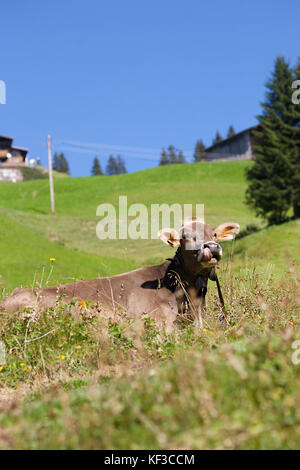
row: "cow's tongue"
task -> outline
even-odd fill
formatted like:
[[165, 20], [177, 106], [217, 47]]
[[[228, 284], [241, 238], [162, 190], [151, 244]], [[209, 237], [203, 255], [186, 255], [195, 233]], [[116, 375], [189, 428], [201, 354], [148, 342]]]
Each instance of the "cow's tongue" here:
[[202, 261], [210, 261], [212, 258], [212, 254], [209, 248], [205, 247], [207, 248], [204, 248], [202, 258], [201, 262]]

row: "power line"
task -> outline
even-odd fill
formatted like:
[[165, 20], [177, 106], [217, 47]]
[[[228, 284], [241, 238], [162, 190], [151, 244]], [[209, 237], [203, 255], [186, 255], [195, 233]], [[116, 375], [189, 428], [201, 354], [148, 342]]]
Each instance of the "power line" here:
[[[60, 139], [56, 139], [54, 142], [59, 148], [63, 148], [65, 150], [70, 150], [78, 152], [82, 152], [95, 154], [96, 153], [101, 153], [104, 157], [108, 154], [114, 153], [118, 153], [124, 155], [129, 158], [140, 160], [151, 161], [155, 161], [159, 160], [162, 149], [147, 148], [143, 147], [122, 146], [103, 144], [90, 143], [86, 142], [73, 141], [69, 141]], [[182, 152], [186, 155], [190, 155], [192, 154], [191, 150]]]
[[[146, 161], [158, 162], [160, 158], [162, 149], [129, 146], [113, 145], [99, 143], [95, 143], [55, 139], [54, 144], [61, 150], [92, 154], [98, 154], [99, 156], [106, 157], [110, 154], [113, 153], [121, 154], [127, 158]], [[207, 152], [204, 156], [204, 160], [210, 161], [223, 159], [238, 158], [234, 154], [227, 152]], [[189, 151], [183, 151], [183, 154], [187, 157], [192, 157], [195, 152]]]

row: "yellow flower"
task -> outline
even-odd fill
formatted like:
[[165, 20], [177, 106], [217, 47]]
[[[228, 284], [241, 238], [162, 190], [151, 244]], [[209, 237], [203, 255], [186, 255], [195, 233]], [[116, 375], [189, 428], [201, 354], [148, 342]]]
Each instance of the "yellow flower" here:
[[24, 367], [25, 364], [24, 363], [20, 363], [20, 366], [23, 367]]
[[62, 359], [60, 360], [62, 360], [66, 359], [65, 358], [64, 354], [63, 356], [62, 354], [60, 358]]
[[23, 369], [24, 373], [27, 369], [25, 366]]
[[57, 260], [53, 257], [52, 257], [48, 259], [52, 262], [55, 262]]
[[3, 366], [0, 366], [0, 372], [3, 368]]
[[207, 329], [203, 329], [202, 331], [203, 333], [207, 333], [208, 330]]
[[214, 332], [210, 332], [210, 335], [213, 336], [214, 336]]
[[86, 374], [89, 374], [91, 372], [88, 370], [87, 369]]

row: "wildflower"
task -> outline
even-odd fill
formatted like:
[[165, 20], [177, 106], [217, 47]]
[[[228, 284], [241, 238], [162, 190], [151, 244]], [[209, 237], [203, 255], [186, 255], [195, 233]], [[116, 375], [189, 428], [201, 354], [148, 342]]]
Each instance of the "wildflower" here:
[[20, 366], [23, 367], [24, 367], [25, 364], [24, 363], [20, 363]]
[[0, 371], [2, 371], [3, 367], [4, 366], [0, 366]]
[[283, 297], [279, 300], [283, 303], [285, 303], [287, 299], [286, 297]]
[[203, 334], [204, 333], [207, 333], [208, 331], [208, 330], [204, 328], [205, 329], [202, 329]]
[[61, 366], [60, 362], [58, 365], [57, 363], [57, 368], [58, 370]]
[[26, 367], [23, 367], [23, 368], [24, 373], [27, 369]]
[[65, 360], [65, 356], [63, 355], [62, 354], [60, 358], [62, 359], [60, 360]]
[[48, 259], [52, 262], [55, 262], [57, 260], [53, 257], [52, 257]]
[[133, 349], [132, 352], [133, 355], [136, 355], [137, 351], [136, 349]]
[[86, 372], [87, 376], [90, 372], [90, 370], [87, 370]]
[[210, 335], [213, 336], [214, 336], [214, 332], [210, 332]]

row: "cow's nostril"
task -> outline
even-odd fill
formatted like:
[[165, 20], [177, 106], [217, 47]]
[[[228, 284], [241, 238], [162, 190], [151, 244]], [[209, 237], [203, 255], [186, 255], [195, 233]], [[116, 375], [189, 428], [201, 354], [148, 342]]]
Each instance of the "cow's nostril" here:
[[214, 242], [208, 242], [204, 244], [204, 248], [209, 248], [212, 254], [212, 256], [218, 260], [220, 260], [222, 256], [222, 249], [220, 245], [218, 243]]

